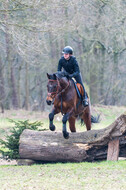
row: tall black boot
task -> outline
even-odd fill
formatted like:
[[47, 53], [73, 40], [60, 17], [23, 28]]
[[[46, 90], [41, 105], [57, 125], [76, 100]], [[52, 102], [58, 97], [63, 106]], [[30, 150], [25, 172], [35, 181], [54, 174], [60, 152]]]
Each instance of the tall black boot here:
[[84, 96], [82, 102], [82, 103], [84, 107], [87, 107], [89, 105], [87, 97], [86, 100]]
[[89, 105], [88, 98], [86, 94], [86, 92], [84, 92], [84, 94], [82, 98], [82, 103], [84, 107], [87, 107]]

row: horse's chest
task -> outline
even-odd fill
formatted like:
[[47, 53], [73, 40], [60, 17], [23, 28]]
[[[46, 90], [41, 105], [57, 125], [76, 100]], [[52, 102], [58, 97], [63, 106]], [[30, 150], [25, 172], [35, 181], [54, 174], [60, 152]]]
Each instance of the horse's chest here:
[[68, 107], [68, 103], [64, 101], [60, 101], [55, 104], [54, 105], [54, 106], [56, 109], [61, 111], [61, 110], [65, 112], [67, 111]]

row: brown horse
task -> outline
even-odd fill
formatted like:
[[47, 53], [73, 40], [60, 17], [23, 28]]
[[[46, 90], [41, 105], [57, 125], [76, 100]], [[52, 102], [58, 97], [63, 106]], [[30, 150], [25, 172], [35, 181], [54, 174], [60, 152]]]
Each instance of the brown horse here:
[[61, 112], [63, 116], [62, 123], [63, 121], [63, 135], [65, 139], [69, 138], [69, 133], [67, 132], [66, 125], [67, 119], [69, 122], [69, 127], [71, 132], [76, 132], [75, 123], [76, 118], [79, 116], [84, 122], [86, 126], [87, 130], [91, 130], [91, 119], [94, 123], [98, 122], [98, 120], [99, 118], [92, 117], [90, 111], [90, 103], [89, 106], [85, 107], [81, 103], [76, 90], [75, 87], [73, 80], [69, 79], [65, 72], [58, 72], [56, 73], [51, 75], [47, 73], [48, 81], [47, 89], [48, 93], [46, 100], [47, 104], [49, 105], [54, 104], [53, 107], [52, 111], [49, 115], [49, 119], [50, 123], [49, 126], [50, 130], [54, 131], [55, 129], [55, 127], [53, 123], [54, 115], [59, 113]]

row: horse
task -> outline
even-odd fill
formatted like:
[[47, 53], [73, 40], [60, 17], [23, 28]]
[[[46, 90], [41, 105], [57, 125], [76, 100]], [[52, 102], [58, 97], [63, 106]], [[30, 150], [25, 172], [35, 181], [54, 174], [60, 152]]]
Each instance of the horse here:
[[[69, 122], [69, 127], [71, 132], [76, 132], [75, 122], [79, 115], [79, 117], [84, 121], [87, 130], [91, 130], [91, 122], [96, 123], [98, 122], [99, 118], [98, 118], [91, 116], [90, 101], [88, 97], [89, 105], [90, 106], [84, 107], [82, 104], [75, 88], [75, 84], [74, 84], [73, 80], [68, 77], [69, 75], [64, 72], [58, 71], [60, 72], [52, 73], [54, 74], [49, 74], [47, 73], [48, 80], [47, 89], [48, 94], [47, 95], [46, 101], [48, 105], [49, 105], [53, 104], [53, 108], [50, 114], [49, 115], [49, 127], [51, 131], [54, 131], [55, 130], [55, 126], [53, 123], [54, 115], [55, 115], [61, 112], [63, 116], [62, 120], [63, 126], [62, 133], [63, 131], [63, 136], [66, 140], [67, 139], [69, 138], [69, 134], [67, 131], [66, 124], [68, 120]], [[79, 83], [80, 88], [82, 92], [80, 93], [84, 93], [83, 90], [83, 89]]]

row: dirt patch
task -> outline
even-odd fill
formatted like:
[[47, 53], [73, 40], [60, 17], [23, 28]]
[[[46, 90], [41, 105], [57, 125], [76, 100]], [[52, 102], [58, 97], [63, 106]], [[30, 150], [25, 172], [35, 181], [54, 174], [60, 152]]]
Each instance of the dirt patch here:
[[0, 165], [17, 165], [17, 161], [15, 160], [7, 160], [0, 158]]

